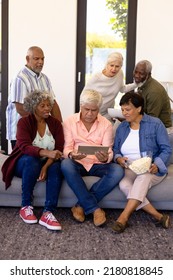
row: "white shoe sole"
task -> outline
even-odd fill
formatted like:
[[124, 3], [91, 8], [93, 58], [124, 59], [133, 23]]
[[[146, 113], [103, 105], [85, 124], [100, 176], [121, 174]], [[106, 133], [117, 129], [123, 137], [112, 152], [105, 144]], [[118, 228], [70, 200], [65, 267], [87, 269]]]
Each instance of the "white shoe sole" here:
[[60, 226], [51, 226], [44, 222], [40, 220], [39, 219], [39, 224], [46, 227], [47, 228], [51, 230], [60, 230], [63, 228]]
[[20, 215], [21, 218], [25, 223], [30, 224], [34, 224], [38, 222], [38, 220], [26, 220]]

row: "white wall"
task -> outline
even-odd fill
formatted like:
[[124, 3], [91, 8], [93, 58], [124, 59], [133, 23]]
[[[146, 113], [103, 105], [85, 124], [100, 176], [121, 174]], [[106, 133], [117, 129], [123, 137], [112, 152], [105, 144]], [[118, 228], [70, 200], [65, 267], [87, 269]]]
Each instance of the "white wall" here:
[[[158, 72], [159, 68], [163, 66], [167, 66], [172, 69], [172, 81], [173, 83], [173, 38], [172, 34], [173, 30], [173, 0], [138, 0], [137, 25], [137, 34], [136, 57], [136, 62], [142, 59], [146, 59], [152, 62], [153, 68], [153, 78], [160, 78]], [[171, 82], [169, 89], [169, 95], [173, 100], [173, 84]]]
[[31, 45], [38, 45], [43, 49], [45, 56], [45, 63], [43, 71], [50, 79], [64, 118], [65, 118], [70, 114], [74, 114], [75, 100], [75, 75], [76, 53], [76, 31], [77, 9], [77, 0], [9, 0], [9, 81], [24, 65], [26, 61], [25, 59], [27, 50]]
[[[9, 81], [25, 63], [26, 50], [32, 45], [37, 45], [43, 48], [45, 55], [45, 65], [43, 70], [50, 78], [59, 104], [64, 118], [74, 113], [75, 99], [75, 75], [76, 53], [76, 33], [77, 11], [77, 0], [9, 0]], [[173, 49], [172, 22], [173, 0], [167, 0], [161, 1], [155, 0], [138, 0], [137, 27], [136, 61], [143, 59], [147, 59], [151, 61], [153, 65], [153, 77], [158, 78], [155, 76], [156, 70], [160, 65], [165, 64], [173, 65]], [[170, 91], [173, 99], [173, 84], [171, 84]]]

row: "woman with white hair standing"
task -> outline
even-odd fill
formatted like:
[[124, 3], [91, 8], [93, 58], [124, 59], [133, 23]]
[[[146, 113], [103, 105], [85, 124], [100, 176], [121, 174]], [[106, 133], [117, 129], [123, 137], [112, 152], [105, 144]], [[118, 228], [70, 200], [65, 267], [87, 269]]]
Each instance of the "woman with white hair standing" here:
[[124, 74], [122, 70], [123, 61], [123, 57], [121, 53], [117, 52], [112, 52], [114, 53], [109, 54], [104, 68], [102, 71], [94, 74], [87, 83], [84, 88], [84, 90], [95, 90], [102, 94], [103, 100], [103, 101], [102, 105], [100, 109], [100, 114], [102, 115], [111, 121], [111, 116], [109, 116], [108, 112], [108, 108], [114, 108], [115, 102], [115, 98], [118, 94], [120, 92], [125, 93], [134, 89], [137, 87], [137, 83], [133, 83], [126, 85], [124, 83]]

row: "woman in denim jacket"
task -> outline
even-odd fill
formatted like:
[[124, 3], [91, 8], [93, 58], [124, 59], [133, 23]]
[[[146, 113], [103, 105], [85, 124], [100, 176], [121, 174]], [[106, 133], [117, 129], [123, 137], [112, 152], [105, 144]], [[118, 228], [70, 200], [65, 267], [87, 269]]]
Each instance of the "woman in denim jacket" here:
[[[114, 231], [119, 233], [124, 231], [127, 226], [127, 223], [130, 216], [134, 211], [142, 208], [145, 211], [151, 214], [164, 228], [168, 228], [170, 224], [170, 216], [158, 212], [151, 204], [146, 197], [149, 189], [153, 186], [161, 182], [165, 178], [168, 171], [167, 168], [172, 151], [166, 129], [162, 122], [157, 118], [144, 114], [144, 101], [142, 97], [136, 93], [127, 93], [120, 99], [120, 104], [125, 121], [122, 122], [117, 129], [113, 147], [114, 155], [114, 161], [125, 167], [125, 175], [119, 184], [120, 188], [127, 197], [128, 201], [124, 209], [112, 227]], [[152, 163], [147, 173], [137, 175], [127, 166], [127, 162], [136, 160], [141, 157], [141, 152], [152, 151]]]

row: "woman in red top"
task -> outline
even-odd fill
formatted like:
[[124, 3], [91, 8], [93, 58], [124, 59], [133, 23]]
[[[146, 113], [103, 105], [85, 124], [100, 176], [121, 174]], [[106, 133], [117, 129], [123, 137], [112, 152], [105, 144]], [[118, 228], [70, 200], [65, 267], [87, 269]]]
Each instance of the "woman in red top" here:
[[62, 180], [62, 175], [60, 167], [62, 153], [63, 149], [64, 141], [63, 129], [60, 121], [52, 117], [50, 114], [54, 101], [48, 93], [39, 91], [35, 91], [27, 96], [24, 100], [24, 109], [28, 112], [28, 116], [21, 118], [18, 123], [17, 127], [16, 144], [11, 154], [2, 166], [3, 179], [7, 189], [11, 184], [13, 176], [22, 177], [22, 207], [20, 210], [20, 216], [23, 220], [25, 222], [30, 224], [37, 223], [37, 219], [33, 212], [32, 202], [33, 192], [36, 182], [46, 180], [46, 198], [44, 210], [42, 216], [38, 223], [52, 230], [60, 230], [61, 226], [52, 213], [55, 209], [57, 207], [58, 197], [60, 191]]

